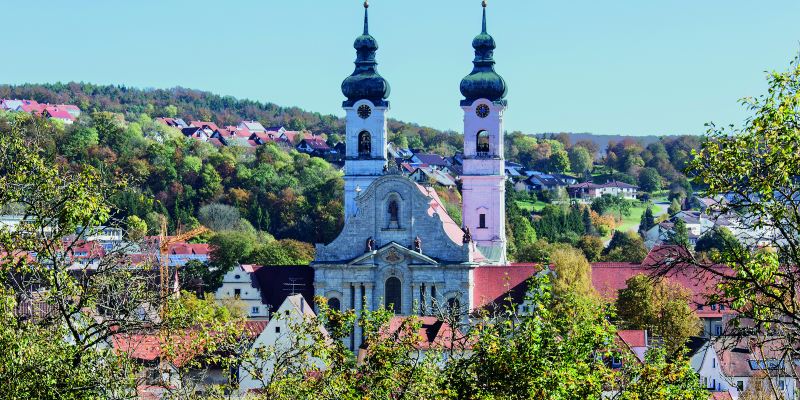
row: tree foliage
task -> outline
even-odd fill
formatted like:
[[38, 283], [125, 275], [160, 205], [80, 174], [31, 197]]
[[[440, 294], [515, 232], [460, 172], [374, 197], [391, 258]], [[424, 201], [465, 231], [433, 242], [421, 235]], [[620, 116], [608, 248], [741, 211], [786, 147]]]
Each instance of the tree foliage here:
[[626, 288], [620, 290], [616, 304], [619, 319], [627, 329], [645, 329], [662, 338], [664, 342], [665, 348], [670, 355], [675, 355], [681, 352], [688, 338], [696, 335], [700, 332], [701, 326], [699, 318], [690, 307], [691, 297], [690, 291], [679, 284], [672, 282], [667, 279], [652, 279], [646, 275], [640, 274], [626, 280]]
[[646, 257], [648, 252], [641, 237], [637, 234], [632, 232], [625, 232], [615, 231], [608, 246], [603, 252], [602, 258], [606, 261], [627, 262], [639, 263]]

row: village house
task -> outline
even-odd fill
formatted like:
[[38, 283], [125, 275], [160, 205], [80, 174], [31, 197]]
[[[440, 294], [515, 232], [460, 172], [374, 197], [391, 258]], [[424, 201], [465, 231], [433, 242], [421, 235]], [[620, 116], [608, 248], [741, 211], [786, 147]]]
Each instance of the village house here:
[[250, 318], [267, 318], [283, 303], [287, 296], [297, 293], [304, 295], [307, 302], [313, 304], [313, 284], [314, 274], [313, 269], [307, 266], [273, 266], [241, 265], [225, 274], [222, 285], [215, 293], [215, 297], [220, 300], [229, 299], [237, 299], [243, 302], [247, 306], [245, 310]]
[[571, 185], [566, 188], [570, 197], [588, 200], [601, 197], [605, 194], [616, 196], [620, 196], [627, 199], [635, 200], [639, 187], [637, 186], [618, 181], [610, 181], [603, 184], [596, 184], [591, 182], [587, 182]]
[[165, 125], [171, 127], [179, 129], [188, 128], [189, 126], [184, 120], [179, 118], [174, 118], [160, 117], [155, 119], [156, 121]]
[[323, 157], [329, 154], [332, 150], [325, 141], [320, 137], [313, 137], [311, 138], [303, 138], [300, 142], [296, 147], [297, 151], [320, 157]]
[[[297, 350], [297, 345], [310, 344], [310, 339], [303, 336], [301, 332], [297, 332], [296, 327], [306, 321], [312, 321], [317, 317], [312, 307], [301, 294], [293, 294], [286, 297], [272, 315], [262, 331], [254, 340], [251, 347], [257, 353], [261, 349], [272, 356], [267, 359], [254, 358], [244, 360], [238, 371], [240, 393], [245, 393], [263, 388], [265, 383], [269, 383], [270, 379], [275, 371], [275, 360], [284, 359], [283, 355], [291, 354]], [[297, 357], [288, 357], [287, 362], [303, 363], [304, 367], [308, 368], [313, 367], [320, 368], [324, 367], [324, 362], [310, 354], [297, 354]], [[320, 326], [321, 333], [324, 337], [328, 337], [328, 333]], [[257, 377], [261, 374], [263, 380]]]
[[262, 124], [256, 121], [242, 121], [236, 128], [242, 130], [247, 130], [254, 133], [264, 133], [268, 131]]
[[788, 359], [778, 347], [780, 343], [767, 340], [763, 344], [755, 338], [740, 338], [719, 337], [711, 339], [694, 339], [696, 348], [690, 355], [690, 364], [700, 377], [701, 384], [712, 392], [726, 392], [735, 400], [753, 384], [765, 384], [768, 377], [774, 387], [784, 395], [786, 399], [794, 399], [797, 391], [797, 383], [795, 369], [796, 360]]

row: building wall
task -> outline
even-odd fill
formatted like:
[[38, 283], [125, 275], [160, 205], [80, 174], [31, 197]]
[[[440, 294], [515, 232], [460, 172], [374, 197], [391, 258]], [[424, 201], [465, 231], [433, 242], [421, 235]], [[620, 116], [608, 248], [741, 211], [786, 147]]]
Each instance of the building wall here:
[[223, 285], [216, 291], [215, 296], [219, 300], [236, 298], [236, 290], [239, 289], [239, 293], [238, 299], [245, 304], [245, 310], [249, 318], [266, 318], [269, 316], [267, 306], [262, 303], [260, 290], [253, 285], [250, 273], [244, 271], [237, 267], [227, 273], [223, 279]]
[[[501, 254], [505, 255], [506, 249], [505, 222], [505, 170], [503, 128], [503, 113], [505, 109], [503, 105], [490, 102], [484, 99], [480, 99], [467, 106], [462, 107], [464, 114], [464, 152], [462, 180], [462, 217], [464, 226], [470, 228], [474, 240], [481, 247], [501, 248]], [[479, 154], [477, 150], [478, 134], [482, 131], [487, 131], [489, 147], [487, 154]], [[479, 106], [488, 106], [490, 114], [483, 118], [475, 113]], [[485, 214], [486, 228], [480, 228], [480, 214]], [[504, 257], [498, 262], [505, 263]]]
[[[358, 189], [365, 190], [378, 177], [382, 175], [387, 162], [387, 133], [386, 114], [390, 108], [386, 107], [375, 107], [373, 103], [368, 100], [360, 100], [351, 107], [345, 107], [346, 115], [346, 135], [345, 140], [346, 146], [344, 207], [346, 220], [356, 214], [357, 210], [355, 199], [358, 193]], [[358, 149], [359, 134], [363, 131], [368, 131], [371, 136], [371, 153], [368, 159], [359, 158]], [[365, 104], [373, 110], [368, 118], [362, 119], [358, 114], [358, 108]]]

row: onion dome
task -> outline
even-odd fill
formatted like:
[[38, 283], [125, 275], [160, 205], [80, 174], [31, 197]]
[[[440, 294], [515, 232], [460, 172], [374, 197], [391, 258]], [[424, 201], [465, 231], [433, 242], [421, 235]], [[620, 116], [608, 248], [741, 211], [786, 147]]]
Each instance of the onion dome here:
[[387, 99], [390, 93], [390, 88], [389, 84], [377, 71], [376, 53], [378, 49], [378, 44], [374, 37], [369, 34], [368, 27], [368, 2], [365, 0], [364, 33], [355, 40], [354, 47], [357, 51], [357, 58], [355, 62], [355, 71], [342, 82], [342, 91], [347, 100], [343, 102], [343, 107], [352, 107], [355, 102], [364, 99], [369, 100], [377, 106], [384, 106], [388, 105]]
[[475, 50], [475, 58], [473, 62], [474, 66], [472, 72], [461, 81], [460, 90], [465, 99], [461, 103], [462, 106], [467, 106], [472, 104], [475, 100], [483, 98], [491, 101], [497, 103], [505, 104], [505, 99], [508, 89], [506, 82], [494, 69], [495, 62], [493, 58], [493, 53], [496, 46], [494, 38], [487, 33], [486, 14], [486, 0], [483, 3], [483, 11], [482, 32], [474, 38], [472, 45]]

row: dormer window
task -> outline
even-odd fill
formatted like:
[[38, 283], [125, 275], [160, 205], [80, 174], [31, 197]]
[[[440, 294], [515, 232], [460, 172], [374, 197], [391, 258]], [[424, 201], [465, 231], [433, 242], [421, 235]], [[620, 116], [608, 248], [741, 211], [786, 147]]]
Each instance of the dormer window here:
[[489, 135], [487, 131], [483, 130], [477, 133], [476, 140], [476, 154], [479, 156], [489, 156]]
[[358, 140], [358, 155], [361, 157], [366, 157], [370, 156], [371, 152], [371, 135], [368, 131], [363, 131], [359, 133]]

